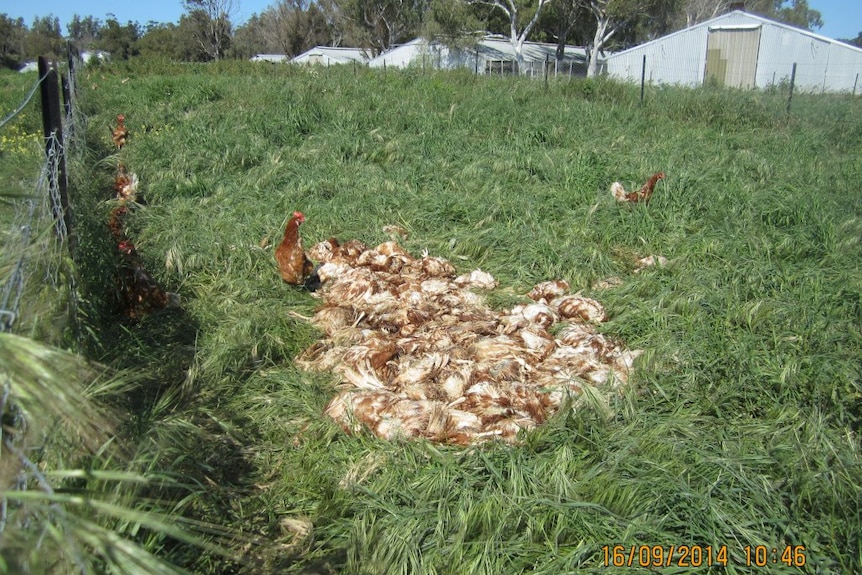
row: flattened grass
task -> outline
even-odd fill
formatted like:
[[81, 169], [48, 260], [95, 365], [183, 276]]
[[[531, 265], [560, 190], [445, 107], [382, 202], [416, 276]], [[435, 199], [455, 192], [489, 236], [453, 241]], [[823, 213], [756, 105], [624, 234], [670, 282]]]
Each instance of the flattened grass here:
[[[220, 521], [270, 542], [249, 552], [260, 563], [250, 572], [441, 573], [566, 573], [577, 569], [606, 572], [602, 548], [607, 545], [727, 545], [727, 569], [703, 568], [703, 572], [750, 573], [763, 568], [746, 565], [745, 546], [806, 546], [806, 566], [770, 565], [770, 572], [851, 573], [862, 561], [860, 444], [861, 270], [862, 102], [847, 97], [799, 95], [789, 117], [781, 94], [651, 88], [642, 107], [636, 89], [602, 81], [534, 82], [454, 74], [225, 65], [153, 71], [118, 68], [84, 98], [94, 159], [111, 153], [103, 125], [122, 112], [133, 135], [119, 155], [139, 177], [146, 204], [132, 213], [131, 232], [152, 273], [169, 289], [181, 293], [194, 342], [184, 344], [193, 355], [166, 385], [180, 388], [171, 416], [207, 430], [195, 451], [182, 455], [156, 442], [211, 490], [194, 505], [203, 520]], [[387, 443], [366, 435], [350, 437], [321, 415], [335, 381], [296, 370], [291, 360], [318, 336], [300, 317], [312, 314], [315, 300], [280, 283], [271, 252], [288, 214], [297, 208], [308, 216], [302, 231], [307, 245], [330, 236], [374, 243], [389, 239], [382, 226], [397, 223], [411, 232], [404, 247], [449, 258], [462, 272], [481, 267], [501, 281], [490, 301], [509, 306], [538, 281], [560, 277], [605, 304], [611, 318], [602, 331], [644, 351], [631, 384], [620, 396], [597, 395], [526, 436], [520, 447], [490, 445], [465, 450], [414, 442]], [[103, 175], [80, 176], [84, 211], [90, 214], [88, 293], [94, 310], [104, 298], [104, 198]], [[173, 339], [158, 341], [160, 315], [132, 328], [131, 356], [161, 364]], [[668, 173], [649, 205], [616, 205], [607, 189], [615, 179], [634, 189], [658, 169]], [[201, 573], [225, 567], [218, 555], [191, 556], [172, 547], [165, 555]], [[638, 259], [663, 254], [669, 264], [633, 273]], [[609, 277], [621, 280], [619, 287], [599, 289]], [[122, 365], [122, 353], [101, 356]], [[220, 459], [238, 472], [219, 471]]]

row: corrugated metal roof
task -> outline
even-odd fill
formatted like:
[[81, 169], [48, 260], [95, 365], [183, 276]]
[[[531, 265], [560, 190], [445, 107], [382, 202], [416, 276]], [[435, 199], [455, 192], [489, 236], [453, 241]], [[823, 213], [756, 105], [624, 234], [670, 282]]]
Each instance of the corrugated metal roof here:
[[784, 23], [768, 19], [764, 17], [742, 11], [737, 10], [707, 22], [712, 22], [722, 18], [737, 15], [742, 15], [751, 19], [758, 20], [763, 24], [768, 24], [771, 26], [781, 28], [794, 33], [806, 36], [822, 41], [848, 48], [862, 54], [862, 48], [857, 47], [840, 41], [833, 38], [827, 37], [805, 29], [800, 28]]
[[284, 62], [289, 58], [284, 54], [257, 54], [251, 58], [250, 61], [255, 62], [268, 62], [277, 63]]
[[[450, 69], [460, 67], [473, 68], [484, 74], [486, 62], [513, 62], [517, 59], [514, 48], [508, 39], [497, 36], [489, 36], [480, 40], [472, 47], [463, 49], [451, 48], [440, 42], [419, 38], [383, 53], [369, 61], [369, 67], [405, 67], [417, 62], [425, 62], [434, 67]], [[525, 62], [541, 66], [547, 61], [552, 64], [556, 64], [556, 44], [525, 42], [522, 51]], [[580, 64], [586, 61], [586, 51], [581, 47], [566, 45], [563, 58], [564, 65]]]
[[857, 47], [831, 38], [820, 35], [810, 31], [772, 20], [750, 13], [740, 10], [736, 10], [731, 12], [677, 31], [667, 35], [616, 53], [608, 57], [609, 58], [624, 54], [630, 51], [635, 51], [667, 40], [676, 36], [684, 35], [697, 28], [715, 26], [722, 26], [721, 21], [729, 19], [740, 18], [759, 21], [759, 24], [767, 24], [786, 29], [786, 30], [812, 37], [824, 41], [840, 45], [862, 53], [862, 48]]
[[751, 85], [760, 88], [788, 80], [796, 64], [796, 86], [804, 90], [845, 91], [853, 90], [862, 71], [862, 49], [795, 27], [741, 11], [735, 11], [609, 56], [602, 61], [607, 75], [638, 83], [643, 72], [649, 82], [695, 86], [703, 84], [705, 75], [708, 39], [712, 33], [761, 31], [756, 57], [756, 75]]
[[356, 62], [364, 63], [368, 61], [368, 53], [362, 48], [343, 47], [317, 46], [293, 58], [291, 61], [295, 63], [345, 64]]
[[724, 25], [717, 25], [709, 26], [707, 29], [711, 31], [716, 30], [723, 30], [725, 31], [740, 30], [744, 31], [749, 30], [754, 30], [761, 29], [763, 25], [759, 23], [757, 24], [746, 24]]

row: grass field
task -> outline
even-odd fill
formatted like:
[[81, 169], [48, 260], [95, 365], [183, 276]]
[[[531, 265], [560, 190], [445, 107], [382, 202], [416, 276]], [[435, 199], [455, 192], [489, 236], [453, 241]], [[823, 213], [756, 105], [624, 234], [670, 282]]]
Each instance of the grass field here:
[[[89, 359], [133, 375], [138, 387], [114, 407], [129, 413], [121, 434], [134, 446], [130, 468], [183, 479], [167, 488], [149, 487], [137, 496], [158, 500], [165, 511], [234, 529], [242, 561], [160, 537], [156, 528], [132, 534], [157, 555], [196, 573], [637, 573], [641, 549], [656, 553], [684, 545], [713, 550], [697, 573], [854, 573], [862, 569], [862, 465], [859, 430], [862, 419], [862, 101], [848, 96], [795, 95], [789, 116], [784, 93], [648, 88], [641, 106], [638, 87], [583, 80], [541, 82], [467, 75], [224, 64], [218, 66], [112, 67], [80, 80], [87, 148], [71, 169], [79, 237], [79, 266]], [[542, 280], [561, 278], [604, 304], [610, 317], [601, 331], [644, 353], [622, 394], [601, 390], [511, 446], [491, 443], [467, 449], [416, 441], [387, 442], [368, 434], [350, 437], [321, 413], [334, 392], [335, 377], [300, 371], [292, 359], [321, 335], [299, 316], [311, 316], [317, 300], [281, 282], [269, 244], [278, 242], [287, 215], [302, 209], [305, 246], [332, 236], [374, 244], [389, 239], [382, 226], [396, 223], [411, 232], [403, 246], [449, 259], [461, 273], [480, 267], [500, 280], [489, 303], [508, 307]], [[113, 276], [117, 264], [106, 223], [118, 161], [139, 175], [144, 204], [131, 213], [130, 232], [152, 275], [183, 298], [183, 305], [128, 325], [112, 314]], [[649, 205], [618, 205], [607, 190], [613, 180], [635, 189], [659, 169], [668, 173]], [[126, 113], [130, 142], [117, 153], [107, 130], [117, 113]], [[663, 254], [669, 265], [633, 273], [638, 259]], [[678, 552], [661, 573], [687, 573]]]
[[[4, 122], [0, 130], [0, 159], [2, 163], [0, 170], [0, 201], [7, 202], [8, 198], [19, 196], [27, 190], [25, 182], [32, 182], [39, 171], [39, 150], [43, 148], [42, 140], [41, 117], [38, 105], [38, 93], [25, 108], [14, 115], [15, 110], [24, 103], [34, 82], [32, 78], [4, 71], [0, 76], [0, 103], [3, 107], [0, 111], [0, 122]], [[0, 222], [5, 230], [11, 220], [12, 210], [4, 208], [0, 213]]]

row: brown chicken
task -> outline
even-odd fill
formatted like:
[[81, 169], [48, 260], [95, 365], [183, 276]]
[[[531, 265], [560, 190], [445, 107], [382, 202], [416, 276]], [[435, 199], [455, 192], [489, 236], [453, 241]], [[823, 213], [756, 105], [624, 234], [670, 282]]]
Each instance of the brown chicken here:
[[112, 142], [120, 149], [124, 146], [128, 137], [128, 131], [125, 125], [125, 116], [122, 114], [117, 114], [117, 126], [113, 128], [108, 127], [111, 131]]
[[654, 174], [646, 184], [637, 192], [627, 193], [620, 182], [614, 182], [611, 186], [611, 192], [617, 201], [622, 202], [641, 202], [648, 203], [653, 193], [656, 183], [660, 180], [665, 178], [665, 175], [662, 171]]
[[122, 202], [136, 202], [139, 182], [138, 177], [135, 173], [129, 173], [122, 161], [118, 166], [118, 172], [114, 184], [114, 189], [116, 193], [116, 199]]
[[180, 298], [178, 294], [165, 291], [152, 277], [145, 268], [133, 244], [129, 241], [121, 241], [117, 246], [121, 256], [122, 262], [116, 278], [120, 299], [120, 304], [122, 311], [129, 319], [136, 320], [141, 319], [144, 315], [167, 308], [176, 308], [180, 306]]
[[315, 271], [313, 262], [307, 256], [303, 248], [299, 227], [306, 220], [302, 212], [295, 211], [292, 217], [288, 220], [282, 241], [275, 251], [275, 256], [283, 280], [287, 283], [294, 285], [301, 285], [313, 292], [319, 280], [315, 278]]

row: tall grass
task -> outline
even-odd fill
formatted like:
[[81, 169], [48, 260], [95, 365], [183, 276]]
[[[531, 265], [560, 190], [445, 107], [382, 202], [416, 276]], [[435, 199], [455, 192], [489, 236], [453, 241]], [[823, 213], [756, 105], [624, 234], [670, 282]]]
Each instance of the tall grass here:
[[[170, 394], [158, 395], [145, 388], [144, 371], [118, 370], [87, 361], [69, 350], [80, 349], [69, 321], [76, 295], [69, 292], [77, 271], [65, 244], [55, 236], [43, 166], [44, 152], [38, 127], [39, 98], [24, 102], [36, 82], [34, 75], [0, 74], [0, 104], [4, 121], [0, 131], [0, 303], [4, 324], [15, 332], [0, 335], [0, 573], [184, 573], [184, 569], [164, 559], [164, 549], [180, 545], [228, 558], [237, 556], [232, 550], [249, 540], [216, 523], [190, 519], [194, 493], [208, 493], [194, 478], [184, 477], [178, 465], [165, 465], [165, 458], [172, 455], [181, 462], [185, 453], [169, 452], [176, 435], [189, 441], [207, 434], [202, 427], [169, 418]], [[67, 156], [72, 164], [80, 159], [72, 152], [80, 141], [71, 139], [67, 130]], [[111, 336], [103, 328], [95, 342]], [[167, 364], [164, 372], [176, 373], [175, 365]], [[145, 366], [152, 365], [152, 354], [146, 354]], [[136, 419], [129, 426], [124, 423], [130, 416]]]
[[[249, 568], [176, 545], [161, 547], [162, 556], [198, 572], [521, 573], [605, 572], [603, 546], [727, 545], [727, 567], [702, 568], [703, 572], [754, 573], [764, 568], [747, 563], [745, 546], [805, 546], [806, 565], [769, 564], [769, 572], [852, 573], [862, 568], [860, 505], [860, 366], [860, 176], [862, 172], [862, 102], [847, 97], [799, 95], [788, 117], [782, 94], [650, 88], [641, 106], [638, 89], [603, 81], [534, 82], [463, 74], [225, 65], [164, 69], [108, 68], [83, 96], [91, 168], [75, 172], [82, 225], [80, 262], [92, 331], [91, 358], [140, 372], [149, 389], [130, 404], [143, 460], [182, 474], [199, 486], [187, 503], [194, 519], [221, 523], [267, 542], [248, 549]], [[491, 301], [507, 306], [540, 280], [562, 278], [605, 304], [611, 317], [602, 331], [644, 351], [630, 385], [618, 396], [595, 396], [526, 436], [520, 446], [489, 445], [465, 450], [419, 442], [385, 442], [368, 435], [349, 437], [321, 414], [334, 389], [332, 378], [298, 371], [292, 359], [318, 336], [305, 321], [316, 300], [279, 282], [270, 246], [278, 240], [288, 212], [303, 210], [305, 244], [332, 236], [374, 244], [388, 238], [382, 226], [397, 223], [410, 231], [404, 247], [449, 258], [462, 272], [480, 267], [500, 279]], [[146, 203], [133, 212], [130, 231], [149, 268], [164, 286], [183, 295], [183, 312], [151, 315], [138, 324], [119, 326], [109, 313], [112, 260], [105, 222], [113, 168], [120, 159], [139, 175]], [[635, 188], [658, 169], [668, 173], [649, 205], [616, 205], [607, 189], [615, 179]], [[132, 133], [128, 145], [117, 155], [104, 127], [123, 112]], [[634, 273], [637, 259], [664, 254], [669, 265]], [[621, 285], [601, 288], [610, 277]]]

